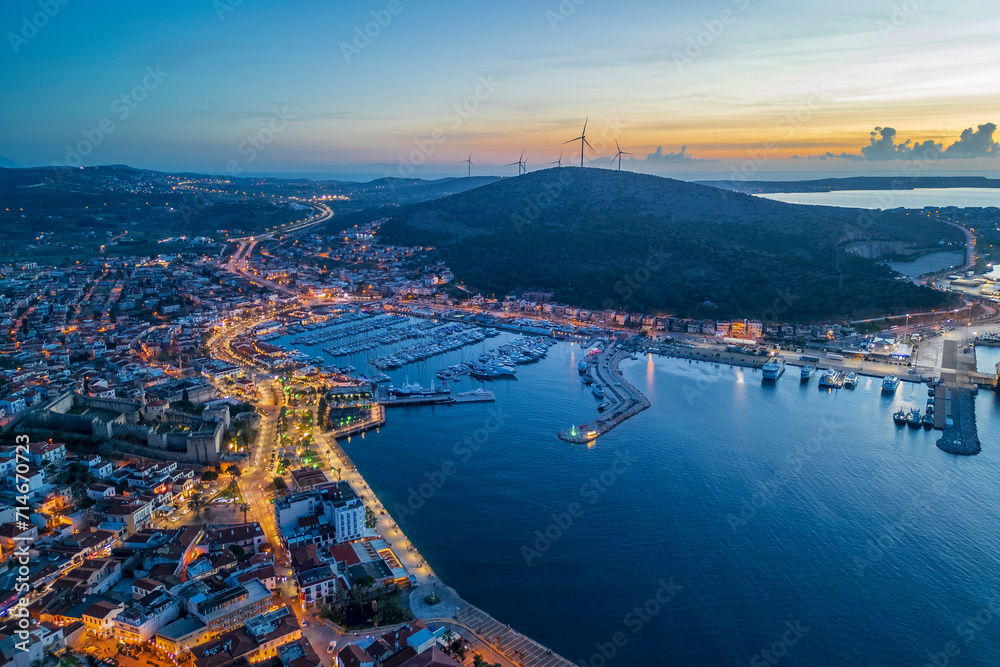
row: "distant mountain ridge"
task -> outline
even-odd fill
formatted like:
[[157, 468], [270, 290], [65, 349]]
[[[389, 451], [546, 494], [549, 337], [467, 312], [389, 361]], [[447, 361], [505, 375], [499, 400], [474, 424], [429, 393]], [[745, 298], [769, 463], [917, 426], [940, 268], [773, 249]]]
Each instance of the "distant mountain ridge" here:
[[434, 247], [461, 281], [496, 296], [532, 289], [552, 291], [558, 300], [586, 307], [675, 314], [753, 317], [794, 321], [872, 315], [948, 305], [955, 301], [948, 295], [895, 278], [896, 273], [868, 258], [879, 248], [891, 248], [901, 254], [924, 252], [937, 247], [939, 241], [963, 241], [961, 232], [945, 224], [895, 213], [785, 204], [707, 186], [638, 173], [564, 167], [534, 172], [440, 199], [404, 206], [393, 211], [379, 233], [385, 243]]

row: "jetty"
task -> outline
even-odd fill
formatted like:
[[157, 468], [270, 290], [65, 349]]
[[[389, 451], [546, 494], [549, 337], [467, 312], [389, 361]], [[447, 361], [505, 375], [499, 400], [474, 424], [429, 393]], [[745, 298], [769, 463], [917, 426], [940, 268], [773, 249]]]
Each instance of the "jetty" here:
[[650, 402], [642, 393], [624, 378], [619, 369], [620, 361], [630, 354], [626, 351], [617, 349], [613, 341], [608, 344], [604, 352], [597, 356], [596, 363], [593, 368], [593, 382], [603, 387], [606, 399], [612, 403], [609, 415], [584, 424], [576, 425], [558, 432], [558, 437], [565, 441], [578, 444], [584, 444], [590, 442], [636, 414], [650, 407]]
[[[975, 416], [974, 391], [966, 387], [947, 388], [942, 392], [943, 387], [939, 387], [938, 391], [946, 395], [942, 397], [935, 396], [935, 427], [943, 430], [942, 437], [937, 441], [936, 446], [946, 452], [958, 455], [975, 455], [981, 451]], [[942, 405], [942, 410], [939, 414], [938, 405]], [[942, 424], [939, 428], [938, 423]]]

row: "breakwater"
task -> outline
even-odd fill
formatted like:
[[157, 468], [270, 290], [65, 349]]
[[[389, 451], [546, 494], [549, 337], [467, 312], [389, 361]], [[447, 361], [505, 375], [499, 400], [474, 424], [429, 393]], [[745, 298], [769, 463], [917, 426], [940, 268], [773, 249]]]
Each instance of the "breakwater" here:
[[974, 393], [970, 388], [951, 388], [951, 413], [952, 425], [945, 427], [942, 437], [937, 441], [936, 446], [943, 451], [958, 455], [975, 455], [981, 451], [981, 445], [979, 440], [975, 414]]
[[[619, 365], [622, 359], [629, 355], [623, 350], [613, 351], [610, 345], [608, 350], [599, 358], [595, 368], [596, 376], [595, 381], [599, 380], [604, 383], [605, 391], [613, 394], [615, 406], [611, 414], [587, 423], [573, 426], [558, 433], [559, 438], [568, 442], [579, 444], [590, 442], [636, 414], [650, 407], [650, 402], [637, 388], [624, 378], [619, 369]], [[605, 374], [601, 370], [601, 361], [606, 361]]]

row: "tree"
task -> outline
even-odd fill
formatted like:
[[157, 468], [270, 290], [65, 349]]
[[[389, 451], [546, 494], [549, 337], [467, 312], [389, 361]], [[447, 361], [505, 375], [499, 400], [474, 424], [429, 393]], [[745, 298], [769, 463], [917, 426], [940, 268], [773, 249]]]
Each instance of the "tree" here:
[[248, 504], [244, 502], [240, 505], [238, 509], [244, 513], [244, 523], [248, 522], [247, 521], [247, 514], [251, 509]]
[[245, 550], [239, 545], [235, 544], [228, 545], [230, 550], [234, 555], [239, 562], [245, 560], [246, 556]]
[[205, 505], [203, 498], [200, 493], [193, 493], [188, 500], [188, 508], [195, 513], [196, 518], [200, 516], [202, 510]]
[[212, 470], [205, 470], [201, 475], [202, 481], [207, 482], [211, 482], [217, 480], [219, 476], [218, 473]]

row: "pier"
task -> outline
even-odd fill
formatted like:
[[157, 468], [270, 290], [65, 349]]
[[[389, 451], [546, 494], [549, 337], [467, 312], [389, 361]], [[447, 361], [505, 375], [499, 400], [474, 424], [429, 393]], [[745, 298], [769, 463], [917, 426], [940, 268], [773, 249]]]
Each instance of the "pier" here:
[[334, 439], [338, 439], [350, 436], [370, 430], [379, 428], [386, 423], [384, 407], [378, 404], [373, 404], [368, 417], [340, 428], [329, 431], [328, 435]]
[[616, 350], [615, 342], [610, 342], [604, 352], [598, 355], [597, 363], [594, 367], [594, 382], [600, 384], [605, 389], [605, 398], [613, 403], [609, 415], [579, 426], [575, 425], [558, 433], [558, 437], [568, 442], [582, 444], [590, 442], [636, 414], [650, 407], [650, 402], [643, 394], [623, 377], [619, 370], [620, 361], [629, 354], [623, 350]]

